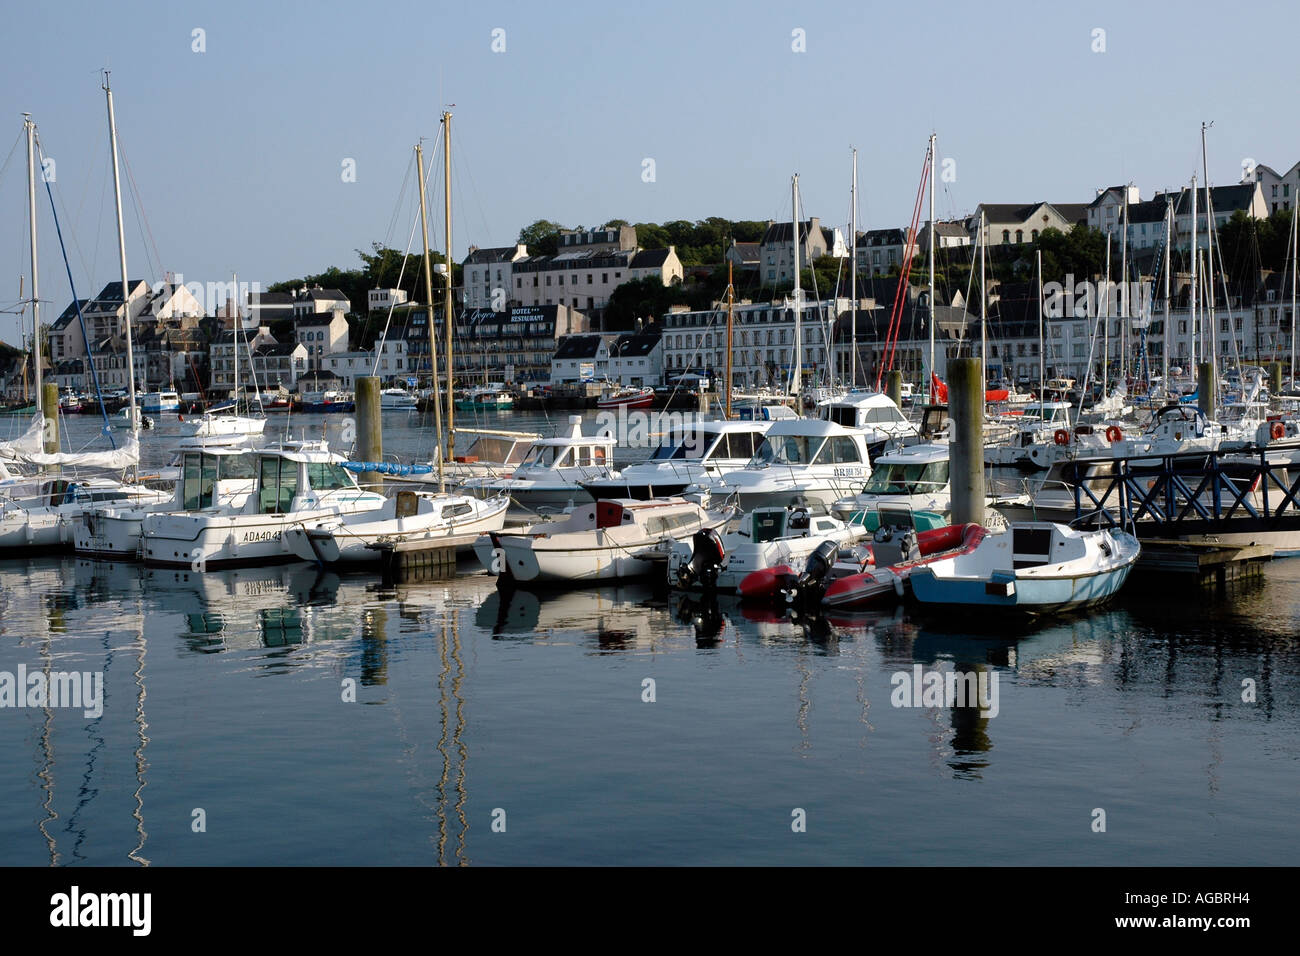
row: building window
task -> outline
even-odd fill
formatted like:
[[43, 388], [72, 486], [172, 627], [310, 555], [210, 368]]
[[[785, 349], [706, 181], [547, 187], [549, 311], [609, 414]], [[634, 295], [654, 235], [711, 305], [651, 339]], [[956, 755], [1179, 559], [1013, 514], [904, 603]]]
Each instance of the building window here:
[[587, 284], [591, 286], [594, 282], [594, 274], [588, 272], [587, 276]]
[[1002, 238], [1003, 243], [1010, 243], [1010, 230], [1003, 229]]
[[1023, 229], [1016, 229], [1016, 243], [1019, 244], [1023, 243]]

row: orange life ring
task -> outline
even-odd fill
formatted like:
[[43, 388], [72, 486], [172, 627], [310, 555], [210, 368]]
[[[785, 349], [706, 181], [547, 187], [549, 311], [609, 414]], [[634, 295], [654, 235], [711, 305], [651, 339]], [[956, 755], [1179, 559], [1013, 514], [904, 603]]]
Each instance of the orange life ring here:
[[1116, 425], [1111, 425], [1106, 429], [1105, 436], [1108, 442], [1114, 443], [1123, 439], [1123, 431]]
[[1057, 429], [1054, 433], [1054, 440], [1055, 444], [1062, 446], [1069, 444], [1070, 438], [1069, 432], [1065, 429]]
[[1286, 430], [1284, 423], [1280, 421], [1273, 421], [1270, 427], [1270, 437], [1275, 440], [1283, 438], [1285, 436]]

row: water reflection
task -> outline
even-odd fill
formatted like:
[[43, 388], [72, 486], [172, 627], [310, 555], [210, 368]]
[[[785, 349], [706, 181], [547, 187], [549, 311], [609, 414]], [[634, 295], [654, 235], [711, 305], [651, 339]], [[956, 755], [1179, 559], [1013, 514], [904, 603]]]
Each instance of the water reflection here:
[[[1279, 807], [1294, 790], [1300, 669], [1294, 622], [1300, 614], [1300, 567], [1279, 566], [1233, 601], [1139, 589], [1123, 604], [1093, 614], [1004, 629], [958, 617], [917, 616], [910, 608], [814, 615], [740, 604], [735, 598], [666, 595], [644, 585], [565, 591], [500, 590], [485, 573], [394, 585], [365, 574], [327, 574], [308, 564], [201, 574], [71, 559], [0, 561], [0, 670], [102, 670], [108, 706], [100, 718], [46, 706], [0, 713], [0, 758], [16, 770], [1, 782], [0, 844], [15, 863], [169, 865], [201, 844], [170, 835], [194, 784], [244, 765], [256, 785], [315, 793], [323, 825], [352, 829], [356, 847], [381, 830], [407, 863], [501, 862], [516, 843], [492, 835], [488, 811], [507, 793], [564, 806], [572, 787], [610, 786], [623, 814], [607, 825], [645, 825], [643, 799], [681, 752], [697, 785], [723, 791], [739, 782], [759, 793], [785, 775], [905, 831], [909, 813], [935, 819], [960, 807], [975, 779], [1067, 800], [1072, 793], [1129, 784], [1135, 761], [1161, 767], [1144, 772], [1143, 786], [1181, 792], [1204, 815], [1241, 804], [1244, 781]], [[891, 706], [891, 676], [914, 668], [998, 678], [999, 716], [954, 703], [905, 709]], [[261, 843], [275, 837], [295, 861], [321, 834], [263, 833], [247, 818], [234, 838], [249, 860], [270, 862]], [[322, 725], [340, 754], [365, 754], [366, 786], [342, 785], [320, 742]], [[249, 745], [247, 713], [266, 713], [278, 718], [266, 752]], [[656, 709], [624, 711], [645, 672], [661, 679]], [[704, 721], [725, 728], [726, 751], [745, 755], [739, 762], [714, 767]], [[614, 743], [593, 752], [575, 741], [593, 718]], [[339, 712], [339, 679], [356, 677], [362, 707]], [[580, 859], [595, 860], [615, 831], [594, 834]], [[1248, 845], [1261, 806], [1231, 831]], [[637, 658], [672, 654], [662, 675]], [[1195, 846], [1193, 823], [1183, 818], [1176, 837]], [[1062, 758], [1046, 769], [1035, 759], [1045, 746]], [[649, 753], [644, 771], [625, 757]], [[1243, 680], [1251, 681], [1256, 699], [1243, 700]], [[206, 695], [193, 712], [185, 695]]]

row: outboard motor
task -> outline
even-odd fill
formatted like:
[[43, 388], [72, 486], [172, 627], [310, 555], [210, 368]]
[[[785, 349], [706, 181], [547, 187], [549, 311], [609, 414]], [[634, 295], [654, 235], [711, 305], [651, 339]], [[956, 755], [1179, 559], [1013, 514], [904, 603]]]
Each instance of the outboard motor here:
[[822, 541], [809, 557], [804, 570], [795, 581], [792, 589], [787, 592], [787, 602], [792, 603], [798, 597], [806, 601], [819, 599], [828, 583], [829, 574], [838, 557], [839, 545], [834, 540]]
[[718, 575], [725, 561], [725, 550], [721, 537], [714, 528], [704, 528], [697, 531], [692, 538], [692, 554], [690, 560], [679, 566], [677, 573], [679, 585], [683, 588], [689, 588], [698, 584], [703, 590], [711, 590], [715, 587]]

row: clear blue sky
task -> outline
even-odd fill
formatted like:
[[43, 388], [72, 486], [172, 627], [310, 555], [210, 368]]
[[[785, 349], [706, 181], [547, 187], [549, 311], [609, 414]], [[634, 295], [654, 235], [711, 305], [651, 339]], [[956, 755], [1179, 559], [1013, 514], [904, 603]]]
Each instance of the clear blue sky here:
[[[1284, 3], [1170, 5], [1092, 2], [1063, 9], [1044, 3], [915, 4], [702, 2], [616, 3], [242, 2], [214, 3], [66, 2], [9, 6], [0, 56], [0, 155], [21, 133], [21, 111], [31, 111], [57, 171], [56, 189], [80, 294], [87, 296], [118, 276], [100, 67], [111, 66], [121, 141], [147, 222], [127, 205], [128, 262], [132, 278], [160, 279], [159, 266], [201, 282], [239, 276], [266, 284], [327, 268], [358, 265], [354, 250], [378, 241], [405, 248], [413, 205], [396, 206], [415, 139], [436, 137], [441, 104], [454, 103], [454, 248], [512, 243], [520, 227], [540, 218], [589, 227], [611, 219], [782, 218], [789, 215], [789, 175], [799, 171], [805, 212], [833, 225], [848, 223], [849, 146], [860, 150], [860, 228], [906, 225], [930, 129], [958, 172], [937, 198], [940, 216], [963, 214], [986, 202], [1089, 201], [1097, 187], [1132, 180], [1144, 195], [1183, 183], [1200, 168], [1199, 122], [1211, 119], [1210, 173], [1215, 184], [1237, 182], [1245, 156], [1284, 170], [1300, 158], [1295, 122], [1279, 122], [1295, 91], [1295, 13]], [[18, 298], [18, 275], [28, 273], [22, 145], [0, 175], [0, 304]], [[41, 293], [57, 315], [70, 298], [46, 202], [41, 199]], [[0, 339], [15, 341], [14, 317], [0, 314]], [[505, 29], [505, 53], [491, 50], [493, 28]], [[345, 158], [356, 161], [356, 183], [340, 178]], [[205, 30], [206, 53], [192, 52], [195, 28]], [[646, 157], [655, 160], [656, 182], [641, 181]], [[806, 53], [791, 50], [795, 29], [805, 31]], [[1095, 28], [1105, 29], [1105, 53], [1093, 53]], [[441, 224], [441, 190], [432, 215]]]

